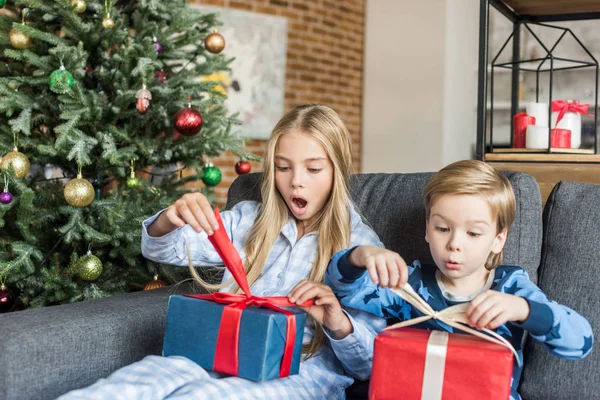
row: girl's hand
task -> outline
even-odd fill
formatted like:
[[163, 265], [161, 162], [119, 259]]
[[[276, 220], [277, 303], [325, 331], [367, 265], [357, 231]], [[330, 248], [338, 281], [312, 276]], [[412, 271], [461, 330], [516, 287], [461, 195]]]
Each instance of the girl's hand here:
[[197, 232], [206, 231], [207, 235], [212, 235], [214, 230], [218, 229], [218, 224], [215, 216], [210, 204], [205, 196], [198, 192], [194, 192], [185, 194], [166, 209], [148, 228], [148, 235], [156, 237], [162, 236], [178, 228], [181, 228], [188, 224]]
[[472, 300], [467, 310], [467, 315], [470, 325], [478, 329], [486, 328], [493, 330], [510, 321], [523, 321], [527, 319], [529, 315], [529, 304], [524, 298], [492, 290], [488, 290], [480, 294]]
[[308, 307], [302, 307], [315, 321], [329, 329], [332, 333], [335, 339], [343, 339], [353, 331], [353, 327], [347, 315], [343, 312], [340, 304], [329, 286], [304, 280], [296, 285], [288, 295], [289, 301], [298, 305], [308, 300], [314, 300], [315, 305]]
[[351, 252], [349, 258], [350, 263], [358, 267], [365, 267], [374, 283], [378, 284], [383, 288], [387, 287], [398, 288], [402, 287], [408, 280], [408, 269], [406, 263], [398, 253], [375, 246], [367, 245], [357, 247]]

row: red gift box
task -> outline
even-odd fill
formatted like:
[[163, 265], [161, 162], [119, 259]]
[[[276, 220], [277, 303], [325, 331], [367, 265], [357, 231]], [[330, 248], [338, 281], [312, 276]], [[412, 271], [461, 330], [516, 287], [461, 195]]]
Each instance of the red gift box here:
[[505, 400], [510, 397], [513, 368], [513, 355], [507, 347], [481, 339], [475, 336], [410, 328], [400, 328], [387, 330], [379, 334], [375, 340], [374, 357], [369, 396], [371, 400], [401, 399], [406, 400], [434, 399], [449, 400], [475, 400], [496, 399]]

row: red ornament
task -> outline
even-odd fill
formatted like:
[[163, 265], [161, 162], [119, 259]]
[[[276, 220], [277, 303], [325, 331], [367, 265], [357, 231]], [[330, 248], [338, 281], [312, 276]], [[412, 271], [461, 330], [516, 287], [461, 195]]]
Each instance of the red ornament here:
[[242, 175], [247, 174], [251, 171], [251, 164], [247, 161], [239, 160], [235, 165], [235, 170], [238, 175]]
[[143, 85], [143, 88], [137, 91], [136, 95], [137, 101], [136, 107], [139, 113], [143, 115], [144, 114], [148, 111], [152, 97], [151, 92], [147, 90], [145, 85]]
[[154, 75], [155, 79], [161, 82], [161, 83], [165, 83], [167, 80], [165, 72], [161, 70], [157, 70]]
[[3, 284], [1, 285], [0, 286], [0, 313], [2, 313], [10, 311], [13, 307], [15, 303], [15, 299], [11, 291]]
[[197, 134], [201, 129], [203, 124], [203, 120], [201, 114], [196, 110], [188, 107], [182, 109], [177, 112], [174, 118], [174, 122], [177, 132], [183, 135], [188, 136], [193, 136]]

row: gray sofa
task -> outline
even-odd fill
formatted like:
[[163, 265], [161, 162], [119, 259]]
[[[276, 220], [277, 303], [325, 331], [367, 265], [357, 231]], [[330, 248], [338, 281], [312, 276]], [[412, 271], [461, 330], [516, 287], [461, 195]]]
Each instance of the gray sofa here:
[[[0, 315], [0, 400], [51, 399], [72, 389], [89, 385], [120, 367], [140, 359], [149, 354], [160, 354], [161, 350], [168, 296], [174, 292], [171, 287], [153, 291], [136, 293], [87, 302], [29, 310]], [[521, 265], [551, 298], [564, 303], [588, 317], [596, 335], [600, 326], [600, 293], [597, 288], [600, 281], [600, 186], [562, 181], [555, 187], [542, 213], [540, 194], [536, 181], [530, 175], [506, 171], [517, 195], [517, 216], [507, 241], [505, 260], [506, 264]], [[432, 174], [360, 174], [353, 177], [351, 183], [352, 195], [358, 209], [379, 235], [387, 247], [399, 252], [407, 260], [431, 261], [424, 235], [424, 212], [422, 204], [422, 189]], [[551, 356], [538, 343], [528, 343], [525, 350], [525, 366], [520, 389], [524, 399], [600, 399], [600, 354], [594, 350], [584, 361], [567, 361]], [[258, 199], [260, 174], [252, 174], [238, 177], [229, 192], [228, 207], [244, 199]], [[366, 398], [368, 383], [358, 383], [348, 390], [348, 398]]]

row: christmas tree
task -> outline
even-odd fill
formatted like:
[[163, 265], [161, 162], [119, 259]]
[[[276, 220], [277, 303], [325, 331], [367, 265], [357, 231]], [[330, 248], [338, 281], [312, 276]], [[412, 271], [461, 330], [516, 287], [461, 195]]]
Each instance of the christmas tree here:
[[153, 264], [140, 256], [141, 221], [170, 204], [184, 193], [186, 182], [202, 179], [205, 193], [211, 200], [211, 188], [220, 182], [220, 171], [208, 162], [225, 150], [247, 159], [256, 159], [251, 155], [240, 153], [243, 141], [235, 135], [236, 118], [228, 115], [223, 105], [226, 96], [214, 88], [219, 84], [199, 79], [219, 71], [227, 71], [230, 62], [222, 52], [225, 40], [214, 28], [219, 24], [217, 14], [205, 14], [187, 7], [185, 0], [0, 0], [0, 109], [0, 191], [0, 311], [71, 302], [108, 296], [115, 293], [160, 286], [155, 274], [168, 283], [179, 280], [186, 271]]

